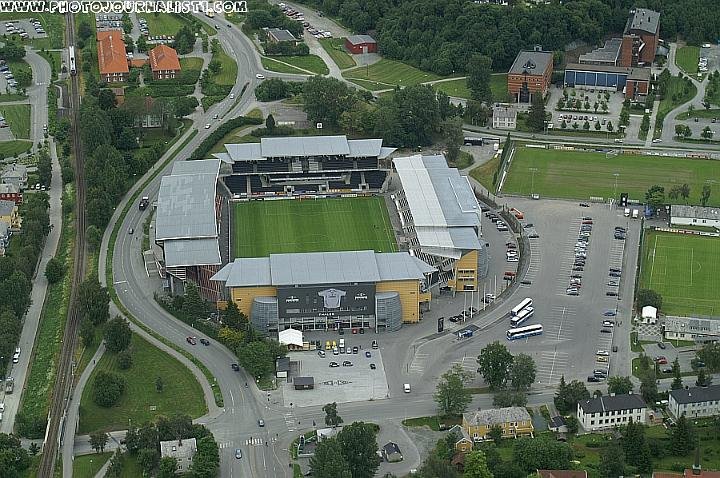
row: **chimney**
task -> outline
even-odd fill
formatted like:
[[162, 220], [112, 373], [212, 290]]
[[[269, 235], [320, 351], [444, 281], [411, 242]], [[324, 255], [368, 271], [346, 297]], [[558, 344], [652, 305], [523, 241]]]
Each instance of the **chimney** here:
[[702, 473], [702, 469], [700, 463], [700, 449], [698, 445], [695, 450], [695, 459], [694, 463], [692, 467], [692, 474], [695, 475], [701, 475]]

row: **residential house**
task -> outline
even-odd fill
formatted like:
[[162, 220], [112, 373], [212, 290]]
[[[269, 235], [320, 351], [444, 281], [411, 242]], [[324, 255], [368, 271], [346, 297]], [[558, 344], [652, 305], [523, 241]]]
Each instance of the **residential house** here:
[[149, 57], [150, 66], [154, 80], [175, 79], [179, 74], [181, 70], [181, 67], [177, 52], [172, 48], [165, 45], [160, 45], [150, 50]]
[[161, 453], [161, 458], [168, 457], [174, 457], [177, 461], [178, 467], [176, 471], [177, 473], [182, 474], [189, 471], [194, 457], [197, 450], [196, 438], [190, 438], [181, 440], [160, 441]]
[[631, 394], [612, 394], [578, 402], [577, 411], [577, 418], [579, 422], [586, 431], [591, 431], [605, 429], [627, 424], [631, 419], [635, 422], [647, 424], [647, 406], [640, 395], [629, 393]]
[[100, 80], [109, 83], [120, 83], [128, 81], [129, 69], [126, 53], [126, 46], [124, 42], [124, 34], [122, 30], [97, 31], [97, 50], [100, 76]]
[[399, 447], [395, 442], [389, 442], [381, 448], [381, 452], [384, 460], [391, 463], [403, 461], [403, 456]]
[[135, 121], [135, 126], [143, 128], [158, 128], [163, 126], [163, 114], [165, 113], [158, 108], [157, 109], [155, 99], [149, 96], [142, 98], [144, 100], [143, 111], [145, 114], [138, 117]]
[[474, 442], [463, 426], [459, 425], [455, 425], [449, 429], [448, 433], [455, 433], [458, 438], [455, 443], [454, 447], [456, 451], [464, 454], [465, 453], [472, 451]]
[[538, 478], [587, 478], [587, 471], [583, 470], [539, 470], [538, 468], [537, 473]]
[[666, 316], [664, 322], [663, 329], [665, 338], [669, 340], [682, 340], [700, 342], [712, 342], [720, 340], [720, 318], [716, 317], [688, 317]]
[[668, 405], [668, 410], [678, 419], [682, 414], [689, 418], [714, 416], [720, 414], [720, 385], [714, 385], [706, 387], [695, 387], [670, 391]]
[[524, 407], [507, 407], [498, 409], [487, 409], [463, 414], [462, 427], [473, 441], [481, 441], [487, 439], [491, 428], [498, 426], [502, 429], [502, 434], [503, 438], [516, 438], [520, 436], [533, 436], [534, 429], [530, 415]]
[[505, 104], [496, 104], [492, 111], [492, 116], [493, 128], [515, 130], [517, 123], [517, 110], [514, 106]]
[[13, 201], [4, 200], [0, 200], [0, 221], [3, 221], [9, 224], [11, 229], [19, 229], [21, 224], [21, 219], [18, 213], [18, 208], [17, 204]]
[[1, 179], [3, 184], [13, 184], [18, 187], [19, 190], [25, 190], [27, 187], [28, 174], [27, 173], [27, 167], [24, 165], [13, 163], [5, 168], [2, 173], [2, 177]]
[[567, 425], [565, 420], [563, 416], [558, 415], [551, 418], [547, 428], [551, 431], [562, 433], [567, 433], [568, 429], [567, 430]]
[[23, 202], [23, 195], [19, 188], [17, 184], [11, 183], [6, 184], [0, 184], [0, 200], [5, 200], [12, 201], [19, 205]]

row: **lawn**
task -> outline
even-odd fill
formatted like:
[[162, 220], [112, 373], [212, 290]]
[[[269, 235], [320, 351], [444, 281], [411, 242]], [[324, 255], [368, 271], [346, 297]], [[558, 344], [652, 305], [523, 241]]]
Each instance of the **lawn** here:
[[97, 473], [112, 455], [114, 453], [106, 452], [105, 453], [76, 456], [73, 462], [73, 477], [78, 478], [94, 478]]
[[686, 234], [648, 231], [645, 236], [643, 252], [643, 262], [641, 274], [641, 288], [653, 289], [663, 296], [663, 313], [671, 315], [717, 315], [720, 311], [720, 297], [717, 292], [720, 288], [720, 277], [716, 274], [720, 267], [720, 238], [698, 236]]
[[308, 75], [307, 72], [294, 67], [288, 64], [281, 63], [281, 62], [269, 57], [262, 56], [261, 61], [262, 65], [266, 70], [281, 73], [295, 74], [304, 75]]
[[183, 71], [188, 69], [193, 70], [202, 70], [203, 62], [203, 58], [193, 57], [185, 57], [180, 59], [180, 64]]
[[662, 92], [663, 98], [660, 102], [656, 118], [655, 127], [653, 133], [653, 139], [659, 138], [662, 133], [664, 119], [669, 112], [678, 106], [683, 104], [691, 100], [695, 95], [698, 89], [690, 81], [683, 78], [672, 77], [668, 80], [668, 84], [665, 91]]
[[30, 139], [30, 105], [26, 104], [14, 105], [6, 105], [0, 104], [0, 112], [7, 122], [14, 136], [18, 139]]
[[263, 257], [273, 253], [372, 250], [380, 252], [397, 252], [397, 246], [383, 198], [379, 197], [356, 198], [305, 200], [256, 201], [236, 204], [234, 216], [234, 257]]
[[493, 180], [499, 166], [500, 160], [500, 155], [496, 154], [492, 159], [470, 171], [470, 176], [476, 180], [490, 192], [495, 192], [495, 184]]
[[0, 142], [0, 158], [4, 158], [13, 157], [26, 151], [30, 150], [32, 146], [32, 142], [28, 141], [16, 140], [14, 141], [8, 141]]
[[345, 38], [325, 38], [323, 39], [319, 39], [319, 42], [332, 59], [341, 70], [351, 68], [357, 65], [356, 63], [350, 54], [346, 50], [344, 46]]
[[235, 61], [223, 51], [220, 51], [216, 56], [221, 65], [221, 70], [214, 78], [214, 83], [220, 85], [231, 86], [235, 85], [237, 77], [237, 65]]
[[[351, 80], [363, 80], [378, 83], [383, 87], [378, 89], [383, 89], [394, 88], [396, 84], [405, 87], [440, 79], [443, 78], [433, 73], [423, 71], [401, 62], [387, 59], [383, 59], [367, 67], [363, 66], [343, 72], [344, 77]], [[359, 85], [365, 87], [365, 82], [359, 83]]]
[[[548, 150], [523, 147], [518, 147], [511, 164], [510, 170], [503, 187], [503, 192], [530, 196], [533, 180], [534, 192], [546, 197], [581, 199], [587, 199], [591, 196], [607, 198], [612, 197], [617, 173], [617, 194], [628, 192], [631, 199], [643, 199], [646, 192], [652, 185], [664, 185], [666, 192], [674, 186], [686, 183], [691, 187], [689, 204], [699, 204], [702, 187], [708, 179], [720, 177], [720, 163], [716, 161], [679, 158], [635, 155], [621, 155], [606, 157], [606, 153], [592, 152]], [[720, 205], [720, 188], [713, 188], [708, 205]], [[536, 168], [533, 179], [530, 168]]]
[[[99, 430], [105, 431], [126, 429], [130, 420], [137, 425], [153, 420], [159, 415], [186, 414], [195, 419], [207, 412], [202, 388], [190, 371], [179, 361], [155, 347], [137, 335], [133, 335], [132, 344], [133, 366], [128, 370], [122, 370], [117, 366], [117, 354], [105, 353], [98, 363], [89, 380], [88, 385], [83, 391], [80, 408], [80, 420], [78, 433], [84, 434]], [[110, 408], [101, 408], [92, 401], [93, 380], [98, 370], [115, 372], [126, 379], [126, 390], [117, 404]], [[156, 392], [155, 379], [161, 376], [165, 386], [162, 392]]]
[[678, 49], [676, 53], [675, 61], [678, 67], [690, 75], [696, 75], [698, 72], [698, 66], [700, 50], [700, 47], [696, 46], [685, 46]]
[[[434, 86], [437, 90], [442, 91], [450, 96], [459, 98], [470, 99], [470, 91], [467, 86], [467, 80], [463, 78], [449, 81], [437, 83]], [[508, 95], [507, 84], [507, 74], [493, 74], [491, 77], [491, 83], [490, 85], [494, 100], [503, 102], [506, 101]]]
[[[279, 62], [287, 63], [301, 69], [309, 71], [319, 75], [326, 75], [330, 72], [324, 61], [319, 56], [313, 55], [306, 55], [304, 56], [279, 56], [269, 57]], [[307, 74], [307, 71], [302, 71], [301, 74]]]
[[174, 36], [180, 28], [186, 25], [186, 22], [182, 19], [170, 13], [145, 13], [139, 15], [147, 20], [149, 33], [151, 36], [162, 35]]
[[720, 117], [720, 109], [713, 108], [711, 109], [696, 109], [692, 111], [687, 111], [679, 114], [677, 117], [678, 120], [684, 120], [697, 117], [698, 118], [703, 118], [707, 119], [716, 118]]

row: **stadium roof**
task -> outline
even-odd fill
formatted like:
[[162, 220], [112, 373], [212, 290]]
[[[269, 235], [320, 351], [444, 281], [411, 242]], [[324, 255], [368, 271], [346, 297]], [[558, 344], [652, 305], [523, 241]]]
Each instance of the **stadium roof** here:
[[217, 238], [217, 232], [215, 208], [215, 191], [220, 162], [216, 159], [189, 162], [185, 161], [176, 163], [171, 174], [162, 178], [160, 187], [156, 217], [156, 241], [164, 241], [174, 239]]
[[222, 263], [217, 238], [203, 238], [201, 239], [191, 239], [169, 240], [164, 243], [164, 254], [166, 267], [194, 266], [195, 265], [218, 265]]
[[402, 280], [423, 279], [425, 275], [436, 270], [427, 264], [405, 252], [387, 253], [379, 253], [369, 251], [358, 251], [274, 254], [264, 258], [238, 258], [224, 267], [210, 279], [223, 282], [228, 287], [340, 284], [341, 283], [363, 283]]
[[553, 53], [545, 51], [528, 51], [524, 50], [519, 52], [510, 69], [508, 74], [522, 74], [526, 72], [530, 75], [543, 75], [548, 65], [553, 63]]
[[274, 137], [262, 138], [260, 143], [230, 144], [225, 145], [227, 153], [217, 153], [215, 157], [227, 162], [246, 161], [260, 161], [276, 157], [344, 156], [350, 158], [376, 157], [383, 159], [393, 152], [395, 148], [382, 147], [382, 139], [374, 139], [348, 140], [345, 135], [338, 136], [286, 137]]
[[635, 8], [626, 26], [625, 33], [628, 33], [634, 30], [638, 30], [654, 34], [658, 32], [660, 13], [655, 11], [643, 8]]
[[362, 34], [364, 35], [352, 35], [348, 37], [347, 38], [347, 39], [352, 45], [365, 44], [365, 43], [374, 44], [376, 43], [376, 40], [371, 37], [372, 36]]
[[400, 178], [403, 190], [408, 203], [415, 231], [422, 250], [430, 254], [448, 257], [459, 258], [464, 250], [478, 250], [482, 247], [478, 237], [480, 226], [480, 208], [467, 178], [460, 175], [457, 169], [448, 167], [444, 155], [426, 156], [415, 155], [410, 157], [396, 158], [393, 162]]

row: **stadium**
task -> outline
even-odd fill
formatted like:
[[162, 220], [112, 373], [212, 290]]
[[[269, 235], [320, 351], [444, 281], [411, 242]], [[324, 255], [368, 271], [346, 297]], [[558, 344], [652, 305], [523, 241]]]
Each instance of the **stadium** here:
[[[341, 328], [398, 329], [405, 323], [417, 323], [430, 305], [431, 291], [440, 288], [461, 291], [477, 290], [478, 282], [487, 272], [487, 259], [480, 229], [480, 209], [467, 179], [448, 166], [443, 155], [388, 159], [395, 149], [382, 146], [381, 139], [349, 140], [342, 136], [319, 136], [303, 138], [263, 138], [259, 144], [225, 144], [225, 152], [215, 154], [215, 159], [193, 163], [220, 164], [214, 185], [214, 198], [209, 198], [207, 174], [202, 187], [183, 184], [187, 191], [203, 191], [201, 204], [179, 196], [179, 188], [161, 187], [158, 210], [192, 209], [206, 218], [194, 218], [195, 226], [172, 226], [190, 230], [179, 239], [165, 231], [172, 227], [165, 224], [155, 242], [164, 249], [163, 270], [173, 293], [179, 293], [185, 280], [197, 280], [202, 294], [222, 307], [231, 299], [261, 332], [272, 332], [290, 328], [305, 330], [325, 330]], [[187, 253], [181, 262], [177, 257], [178, 246]], [[194, 227], [207, 222], [211, 217], [215, 227]], [[171, 217], [159, 219], [160, 223], [175, 223]]]

